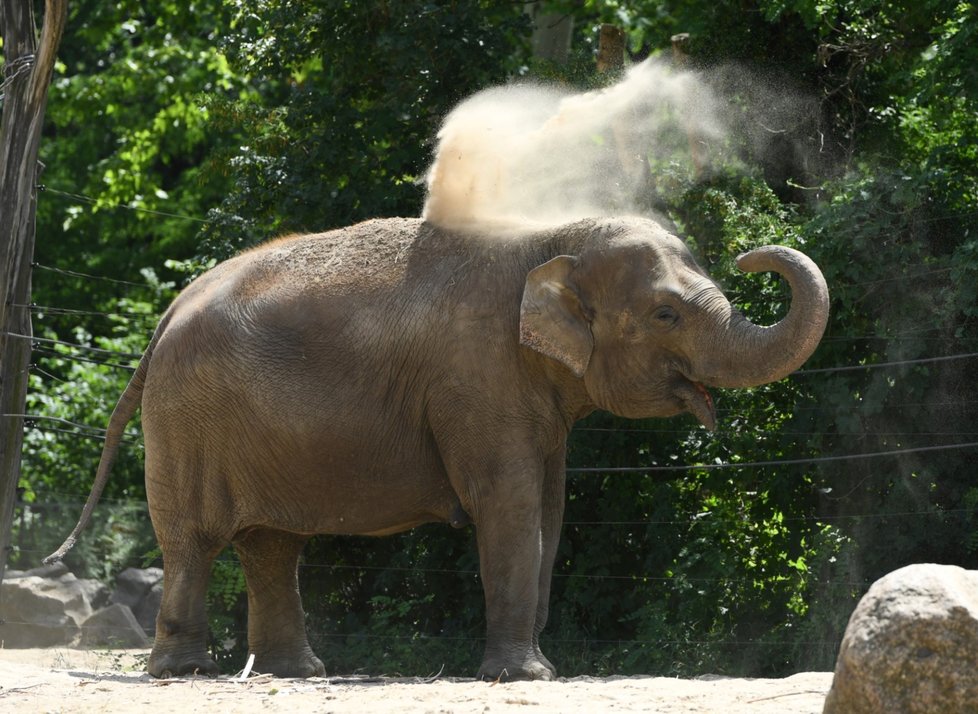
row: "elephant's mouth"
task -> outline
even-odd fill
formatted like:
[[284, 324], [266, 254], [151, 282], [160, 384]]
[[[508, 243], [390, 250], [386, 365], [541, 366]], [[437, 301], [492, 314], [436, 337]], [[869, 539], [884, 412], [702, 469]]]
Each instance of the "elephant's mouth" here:
[[687, 411], [697, 418], [708, 430], [713, 431], [716, 426], [716, 412], [714, 402], [709, 392], [703, 384], [683, 378], [682, 383], [678, 390], [678, 396]]

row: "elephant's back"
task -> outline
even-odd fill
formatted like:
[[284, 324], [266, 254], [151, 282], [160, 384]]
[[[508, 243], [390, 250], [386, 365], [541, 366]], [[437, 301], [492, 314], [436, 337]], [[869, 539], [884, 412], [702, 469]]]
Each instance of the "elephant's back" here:
[[[257, 443], [264, 458], [295, 459], [297, 454], [333, 459], [379, 443], [401, 443], [404, 434], [377, 431], [374, 422], [362, 423], [365, 414], [401, 414], [401, 418], [382, 425], [420, 423], [424, 399], [415, 404], [390, 387], [400, 369], [417, 370], [417, 331], [424, 322], [415, 315], [425, 302], [410, 298], [413, 289], [404, 275], [421, 221], [370, 221], [343, 231], [285, 238], [254, 249], [221, 264], [199, 278], [179, 296], [164, 319], [149, 368], [143, 395], [143, 425], [149, 451], [164, 452], [173, 445], [190, 443], [199, 452], [213, 452], [230, 471], [241, 466], [237, 455], [254, 452]], [[410, 386], [423, 391], [423, 381], [415, 379]], [[416, 448], [416, 433], [408, 441]]]
[[258, 294], [279, 285], [283, 279], [306, 288], [341, 294], [373, 287], [389, 287], [403, 276], [404, 267], [414, 250], [422, 223], [419, 219], [392, 218], [367, 221], [353, 226], [324, 233], [287, 236], [262, 245], [239, 256], [240, 266], [248, 272], [247, 279], [242, 286], [242, 295]]
[[231, 306], [246, 309], [249, 303], [300, 292], [307, 293], [346, 294], [350, 292], [389, 287], [398, 280], [415, 245], [421, 223], [418, 219], [398, 219], [374, 219], [350, 227], [322, 233], [284, 236], [252, 248], [220, 264], [190, 284], [174, 303], [175, 311], [194, 310], [203, 302], [209, 303], [223, 298]]
[[221, 263], [190, 284], [174, 302], [164, 319], [149, 371], [144, 402], [166, 393], [168, 400], [187, 400], [183, 407], [199, 409], [240, 396], [244, 402], [233, 406], [250, 409], [292, 400], [314, 386], [336, 392], [342, 379], [358, 383], [380, 367], [374, 363], [384, 344], [409, 342], [419, 322], [413, 312], [426, 309], [406, 273], [424, 225], [419, 219], [381, 219], [326, 233], [285, 237], [257, 247]]

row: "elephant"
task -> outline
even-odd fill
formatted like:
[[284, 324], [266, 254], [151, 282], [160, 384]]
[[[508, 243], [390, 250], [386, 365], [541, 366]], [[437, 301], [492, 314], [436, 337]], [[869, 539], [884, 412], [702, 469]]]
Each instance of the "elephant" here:
[[324, 233], [283, 237], [233, 256], [193, 280], [167, 308], [112, 415], [94, 485], [77, 526], [51, 560], [61, 558], [82, 532], [107, 481], [124, 427], [141, 406], [147, 502], [164, 563], [163, 594], [148, 672], [157, 677], [218, 672], [206, 649], [205, 591], [213, 559], [231, 543], [240, 558], [247, 585], [249, 647], [256, 671], [291, 677], [323, 676], [325, 669], [308, 644], [297, 580], [297, 562], [305, 542], [315, 534], [387, 535], [432, 522], [474, 527], [485, 600], [486, 642], [479, 678], [553, 680], [557, 670], [540, 649], [564, 507], [566, 444], [573, 424], [596, 409], [628, 418], [666, 417], [687, 412], [713, 430], [717, 413], [707, 386], [738, 389], [780, 380], [806, 361], [821, 339], [828, 317], [828, 288], [815, 262], [792, 248], [768, 245], [739, 256], [744, 271], [776, 271], [791, 285], [791, 306], [775, 326], [756, 326], [735, 309], [695, 260], [685, 243], [649, 217], [587, 218], [561, 226], [514, 225], [492, 231], [440, 227], [420, 218], [376, 219]]

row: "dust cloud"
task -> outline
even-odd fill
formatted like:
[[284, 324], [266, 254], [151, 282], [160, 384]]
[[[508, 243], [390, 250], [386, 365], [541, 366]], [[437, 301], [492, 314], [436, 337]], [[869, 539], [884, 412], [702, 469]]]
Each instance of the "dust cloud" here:
[[426, 178], [428, 192], [422, 217], [443, 227], [488, 229], [526, 223], [555, 224], [586, 217], [639, 212], [638, 201], [655, 166], [679, 156], [694, 164], [700, 161], [698, 147], [723, 137], [725, 130], [720, 101], [694, 72], [678, 71], [659, 61], [647, 60], [629, 69], [618, 83], [604, 89], [579, 93], [536, 84], [516, 84], [485, 90], [462, 102], [447, 116], [439, 132], [435, 158]]

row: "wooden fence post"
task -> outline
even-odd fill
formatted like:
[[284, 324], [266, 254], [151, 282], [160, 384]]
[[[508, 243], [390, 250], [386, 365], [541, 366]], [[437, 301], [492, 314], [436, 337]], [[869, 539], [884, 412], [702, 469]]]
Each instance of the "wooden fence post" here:
[[610, 24], [602, 24], [600, 28], [596, 65], [599, 73], [622, 70], [624, 66], [625, 44], [625, 33], [621, 28]]
[[11, 544], [11, 533], [23, 439], [23, 419], [31, 351], [30, 295], [35, 223], [36, 189], [39, 172], [38, 154], [47, 97], [57, 51], [67, 19], [67, 0], [45, 0], [44, 21], [39, 41], [36, 32], [32, 0], [0, 0], [0, 26], [3, 36], [2, 114], [0, 118], [0, 582], [3, 576]]

